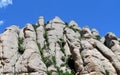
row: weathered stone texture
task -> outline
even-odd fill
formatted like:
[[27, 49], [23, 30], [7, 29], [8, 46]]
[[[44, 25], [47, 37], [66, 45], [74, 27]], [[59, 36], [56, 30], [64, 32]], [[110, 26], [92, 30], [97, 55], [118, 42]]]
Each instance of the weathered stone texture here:
[[41, 16], [38, 21], [35, 25], [29, 24], [27, 24], [24, 28], [20, 29], [20, 28], [14, 25], [10, 27], [6, 28], [6, 30], [1, 34], [0, 35], [0, 75], [120, 75], [120, 38], [117, 37], [114, 33], [110, 32], [105, 35], [105, 37], [100, 38], [99, 32], [95, 29], [91, 29], [87, 26], [80, 28], [78, 24], [74, 21], [73, 20], [68, 24], [60, 19], [60, 18], [56, 16], [55, 18], [46, 23], [44, 23], [44, 18], [45, 17]]

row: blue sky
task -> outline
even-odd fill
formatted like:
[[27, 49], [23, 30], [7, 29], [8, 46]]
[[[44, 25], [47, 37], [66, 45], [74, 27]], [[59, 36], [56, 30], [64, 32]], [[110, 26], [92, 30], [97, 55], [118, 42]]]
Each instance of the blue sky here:
[[21, 27], [25, 26], [27, 24], [25, 23], [30, 23], [35, 24], [37, 21], [39, 16], [44, 16], [46, 22], [47, 21], [48, 21], [56, 16], [58, 16], [64, 21], [69, 23], [70, 20], [75, 20], [79, 25], [81, 27], [88, 25], [91, 28], [95, 28], [99, 31], [101, 36], [105, 35], [108, 32], [112, 32], [116, 34], [118, 36], [120, 36], [119, 29], [120, 31], [120, 0], [0, 0], [0, 33], [3, 32], [6, 27], [13, 25], [17, 25]]

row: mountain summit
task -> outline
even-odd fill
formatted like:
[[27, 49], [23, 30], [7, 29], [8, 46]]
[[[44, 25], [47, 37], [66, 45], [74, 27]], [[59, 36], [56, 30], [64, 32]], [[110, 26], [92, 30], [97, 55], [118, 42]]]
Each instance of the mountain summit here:
[[120, 40], [116, 35], [111, 32], [107, 33], [102, 39], [99, 35], [99, 32], [95, 29], [91, 29], [87, 26], [80, 28], [78, 24], [74, 21], [73, 20], [69, 23], [67, 23], [63, 21], [58, 17], [57, 16], [53, 19], [46, 23], [44, 23], [44, 18], [45, 17], [41, 16], [36, 24], [28, 24], [23, 28], [21, 29], [17, 26], [13, 26], [6, 28], [4, 32], [0, 35], [0, 75], [120, 75]]

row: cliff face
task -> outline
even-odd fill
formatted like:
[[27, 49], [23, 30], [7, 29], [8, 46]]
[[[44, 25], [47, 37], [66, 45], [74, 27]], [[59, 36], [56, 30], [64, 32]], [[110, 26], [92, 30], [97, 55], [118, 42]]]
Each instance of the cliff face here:
[[119, 45], [120, 39], [116, 37], [113, 33], [107, 33], [104, 38], [100, 38], [98, 31], [95, 29], [90, 30], [87, 26], [82, 28], [78, 27], [77, 23], [73, 21], [72, 21], [68, 24], [63, 22], [59, 17], [56, 17], [52, 20], [47, 23], [44, 23], [44, 18], [40, 17], [37, 24], [36, 25], [28, 24], [22, 29], [20, 29], [16, 26], [12, 26], [7, 28], [6, 29], [0, 36], [0, 75], [120, 75], [120, 43]]

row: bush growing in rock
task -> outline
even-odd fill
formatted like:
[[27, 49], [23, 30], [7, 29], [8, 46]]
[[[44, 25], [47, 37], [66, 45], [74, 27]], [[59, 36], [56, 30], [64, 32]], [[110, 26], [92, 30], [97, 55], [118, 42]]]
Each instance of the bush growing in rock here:
[[96, 36], [96, 39], [100, 41], [101, 37], [100, 36]]
[[23, 42], [23, 38], [18, 38], [18, 52], [21, 54], [25, 53], [24, 52], [24, 48], [22, 46]]
[[59, 45], [61, 49], [60, 49], [65, 55], [65, 51], [64, 47], [66, 43], [63, 39], [58, 39], [60, 40], [56, 42], [59, 44]]
[[45, 45], [47, 45], [43, 47], [47, 48], [46, 47], [49, 49], [49, 44], [48, 35], [47, 31], [45, 31], [44, 35], [45, 41]]
[[33, 24], [32, 25], [33, 27], [36, 32], [36, 29], [40, 26]]

